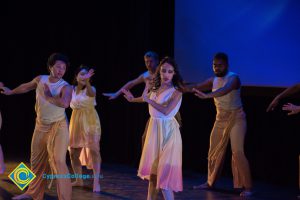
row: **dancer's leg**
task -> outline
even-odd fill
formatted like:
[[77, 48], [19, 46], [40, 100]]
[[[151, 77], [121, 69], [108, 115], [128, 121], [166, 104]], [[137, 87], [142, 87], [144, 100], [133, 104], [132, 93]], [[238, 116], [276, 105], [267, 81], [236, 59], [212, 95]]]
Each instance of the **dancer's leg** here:
[[50, 168], [49, 167], [48, 160], [47, 143], [50, 127], [51, 126], [41, 124], [41, 123], [36, 122], [36, 124], [32, 139], [31, 146], [31, 156], [30, 160], [31, 164], [31, 170], [36, 176], [36, 177], [29, 185], [29, 186], [28, 190], [24, 194], [13, 197], [12, 199], [24, 199], [33, 198], [37, 200], [41, 200], [44, 198], [44, 194], [45, 188], [47, 181], [43, 176], [44, 173], [48, 173]]
[[[74, 174], [81, 175], [82, 173], [82, 168], [81, 163], [79, 159], [82, 148], [70, 148], [70, 158], [72, 167]], [[72, 186], [83, 186], [83, 180], [79, 178], [76, 178], [75, 182], [72, 183]]]
[[236, 188], [245, 188], [245, 191], [240, 194], [243, 196], [249, 196], [251, 192], [252, 187], [252, 183], [250, 169], [248, 161], [244, 153], [244, 141], [246, 133], [246, 120], [244, 119], [238, 119], [235, 124], [232, 128], [230, 135], [231, 146], [232, 152], [232, 167], [234, 186]]
[[4, 161], [4, 158], [2, 148], [0, 144], [0, 174], [3, 174], [6, 168]]
[[212, 152], [213, 153], [221, 141], [222, 139], [224, 130], [226, 126], [222, 123], [216, 121], [210, 135], [210, 144], [208, 156], [208, 175], [207, 182], [204, 183], [193, 187], [195, 189], [211, 189], [219, 176], [223, 167], [224, 160], [225, 156], [225, 151], [219, 152], [217, 152], [215, 156], [217, 158], [213, 159], [215, 160], [211, 159]]
[[[4, 161], [4, 158], [2, 148], [0, 144], [0, 174], [3, 174], [6, 168]], [[1, 131], [2, 124], [2, 120], [1, 111], [0, 113], [0, 129]], [[1, 85], [1, 81], [0, 83]]]
[[[66, 155], [69, 142], [69, 134], [67, 125], [65, 122], [60, 124], [58, 128], [57, 133], [55, 136], [54, 141], [53, 152], [50, 152], [52, 148], [48, 148], [48, 149], [49, 154], [53, 153], [54, 165], [57, 174], [64, 175], [70, 174], [68, 168], [66, 164]], [[61, 200], [71, 200], [72, 193], [72, 189], [71, 182], [70, 178], [59, 178], [56, 180], [58, 197]]]
[[93, 183], [93, 192], [100, 192], [101, 188], [100, 190], [100, 182], [99, 182], [101, 166], [101, 158], [100, 151], [96, 150], [90, 150], [92, 159], [93, 167], [94, 182]]
[[159, 190], [156, 187], [157, 180], [157, 176], [153, 174], [152, 175], [151, 173], [148, 187], [148, 191], [147, 200], [156, 200], [158, 195]]
[[165, 200], [174, 200], [174, 194], [172, 190], [170, 190], [162, 189], [162, 192]]

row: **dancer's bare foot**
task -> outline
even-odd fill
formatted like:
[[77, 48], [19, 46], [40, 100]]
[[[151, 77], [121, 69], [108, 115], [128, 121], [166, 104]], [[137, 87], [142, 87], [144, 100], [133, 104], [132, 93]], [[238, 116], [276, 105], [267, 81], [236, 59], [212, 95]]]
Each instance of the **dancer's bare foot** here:
[[100, 192], [101, 191], [100, 186], [100, 184], [98, 180], [96, 182], [94, 179], [93, 188], [93, 192]]
[[80, 187], [84, 186], [83, 180], [76, 180], [76, 181], [71, 183], [72, 187]]
[[210, 186], [207, 182], [200, 185], [194, 186], [193, 185], [193, 189], [198, 189], [202, 190], [214, 188], [212, 187], [214, 186]]
[[0, 174], [3, 174], [4, 173], [6, 168], [5, 164], [1, 164], [0, 167]]
[[240, 193], [240, 196], [245, 197], [249, 197], [253, 195], [253, 191], [250, 189], [246, 189]]
[[29, 195], [25, 193], [17, 196], [12, 197], [13, 200], [17, 200], [26, 199], [31, 199], [33, 198]]

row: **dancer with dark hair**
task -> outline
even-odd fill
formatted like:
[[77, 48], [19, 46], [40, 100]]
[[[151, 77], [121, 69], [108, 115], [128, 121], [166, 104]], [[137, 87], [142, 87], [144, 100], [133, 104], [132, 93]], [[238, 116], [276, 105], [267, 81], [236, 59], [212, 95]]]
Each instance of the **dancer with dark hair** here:
[[[142, 96], [137, 98], [134, 97], [129, 91], [124, 89], [122, 90], [126, 99], [130, 102], [145, 102], [149, 104], [149, 108], [150, 118], [146, 134], [146, 138], [141, 158], [138, 172], [138, 176], [149, 181], [147, 200], [152, 200], [157, 198], [157, 194], [160, 188], [161, 189], [165, 200], [170, 200], [174, 199], [174, 192], [182, 191], [182, 141], [178, 121], [174, 118], [180, 107], [181, 106], [183, 83], [176, 64], [172, 59], [167, 57], [162, 60], [157, 70], [153, 81], [151, 85], [147, 85]], [[148, 95], [148, 86], [151, 92]]]
[[[54, 53], [49, 57], [47, 65], [50, 75], [39, 75], [30, 82], [22, 84], [11, 91], [8, 87], [2, 87], [3, 91], [2, 93], [6, 95], [12, 95], [26, 93], [32, 90], [36, 89], [36, 102], [35, 109], [37, 114], [35, 127], [32, 139], [31, 148], [31, 156], [30, 161], [31, 165], [31, 169], [36, 176], [30, 184], [28, 189], [24, 194], [13, 197], [13, 199], [21, 199], [32, 198], [35, 200], [40, 200], [44, 199], [44, 193], [47, 180], [42, 176], [51, 169], [53, 175], [68, 175], [69, 173], [66, 163], [66, 155], [69, 142], [69, 131], [65, 112], [65, 108], [68, 108], [71, 100], [72, 89], [68, 83], [62, 79], [66, 71], [69, 64], [68, 58], [64, 54]], [[71, 196], [72, 190], [70, 178], [58, 178], [56, 179], [58, 198], [61, 200], [71, 200]]]
[[[157, 53], [152, 51], [149, 51], [144, 54], [144, 60], [147, 71], [138, 76], [138, 77], [134, 79], [129, 81], [116, 92], [114, 93], [103, 93], [103, 95], [109, 97], [110, 100], [115, 99], [121, 94], [122, 94], [122, 90], [129, 90], [134, 87], [142, 83], [145, 83], [145, 85], [150, 84], [151, 80], [153, 79], [154, 75], [159, 63], [159, 57]], [[142, 149], [145, 141], [146, 132], [149, 121], [146, 124], [145, 130], [142, 136]]]
[[152, 51], [149, 51], [145, 53], [144, 58], [145, 65], [147, 69], [147, 71], [140, 75], [136, 78], [132, 80], [129, 81], [116, 92], [114, 93], [103, 93], [103, 95], [109, 97], [110, 100], [115, 99], [121, 95], [123, 89], [128, 90], [129, 90], [135, 86], [141, 84], [141, 83], [145, 83], [145, 84], [152, 80], [153, 77], [155, 73], [157, 67], [159, 63], [159, 59], [158, 54]]
[[[228, 56], [224, 53], [218, 53], [214, 56], [213, 63], [213, 69], [215, 76], [210, 78], [202, 83], [197, 84], [189, 87], [190, 91], [194, 92], [196, 96], [202, 99], [213, 98], [217, 111], [216, 120], [212, 129], [210, 139], [210, 146], [208, 156], [208, 175], [207, 182], [198, 186], [194, 186], [195, 189], [205, 189], [212, 188], [221, 173], [227, 147], [229, 140], [230, 140], [232, 152], [232, 167], [234, 188], [244, 189], [243, 190], [240, 195], [243, 196], [252, 196], [252, 183], [249, 164], [244, 152], [244, 141], [246, 133], [246, 117], [243, 108], [240, 96], [240, 91], [241, 83], [238, 75], [228, 70]], [[207, 91], [212, 90], [210, 93], [204, 93], [200, 91]]]
[[[101, 129], [99, 117], [95, 108], [96, 102], [96, 89], [91, 84], [91, 78], [94, 74], [94, 70], [87, 66], [82, 65], [78, 69], [75, 74], [75, 84], [73, 88], [72, 95], [72, 99], [70, 105], [72, 109], [72, 113], [70, 123], [70, 154], [71, 162], [74, 173], [78, 174], [82, 174], [82, 169], [81, 165], [86, 165], [88, 169], [93, 169], [94, 180], [93, 185], [93, 192], [100, 192], [100, 185], [99, 181], [101, 165], [100, 146]], [[75, 182], [72, 183], [72, 186], [83, 186], [83, 179], [77, 178]]]

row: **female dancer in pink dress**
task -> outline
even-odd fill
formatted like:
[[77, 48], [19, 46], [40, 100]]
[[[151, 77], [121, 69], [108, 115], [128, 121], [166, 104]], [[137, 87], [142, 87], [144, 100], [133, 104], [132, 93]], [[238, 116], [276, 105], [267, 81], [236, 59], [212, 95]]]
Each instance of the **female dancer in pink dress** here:
[[[136, 98], [127, 90], [123, 90], [124, 95], [127, 100], [131, 102], [141, 102], [143, 101], [149, 104], [150, 119], [146, 135], [146, 138], [142, 154], [138, 171], [138, 176], [149, 181], [148, 194], [147, 199], [149, 200], [156, 199], [159, 189], [161, 189], [165, 200], [171, 200], [175, 198], [173, 192], [182, 191], [182, 141], [178, 122], [174, 117], [179, 110], [181, 104], [183, 83], [175, 62], [171, 58], [167, 57], [161, 61], [159, 66], [157, 69], [155, 77], [152, 83], [146, 87], [142, 97]], [[150, 87], [150, 92], [148, 95], [148, 90]]]

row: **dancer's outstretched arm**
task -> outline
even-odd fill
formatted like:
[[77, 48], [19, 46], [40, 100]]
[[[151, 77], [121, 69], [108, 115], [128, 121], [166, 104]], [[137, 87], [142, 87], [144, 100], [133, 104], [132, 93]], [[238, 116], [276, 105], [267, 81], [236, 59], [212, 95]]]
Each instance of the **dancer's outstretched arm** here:
[[274, 109], [278, 104], [280, 100], [291, 95], [296, 93], [300, 91], [300, 83], [299, 83], [297, 84], [296, 84], [288, 88], [281, 93], [276, 96], [272, 101], [268, 107], [267, 110], [267, 112], [274, 110]]
[[213, 77], [210, 78], [200, 83], [185, 84], [184, 91], [187, 92], [193, 92], [193, 90], [194, 88], [200, 91], [208, 91], [212, 89], [213, 83]]
[[120, 95], [122, 94], [122, 90], [125, 89], [125, 90], [129, 90], [133, 87], [139, 84], [144, 82], [144, 79], [143, 74], [141, 75], [135, 79], [132, 80], [128, 82], [117, 91], [118, 92], [112, 93], [103, 93], [103, 95], [109, 97], [109, 100], [115, 99]]
[[204, 99], [218, 97], [225, 95], [232, 91], [232, 90], [237, 89], [240, 87], [240, 81], [238, 77], [239, 76], [231, 76], [226, 84], [222, 87], [213, 92], [211, 92], [206, 94], [194, 88], [193, 91], [198, 98]]
[[7, 87], [1, 87], [2, 91], [1, 93], [5, 95], [10, 95], [26, 93], [32, 90], [36, 89], [37, 85], [40, 80], [40, 76], [38, 76], [31, 81], [27, 83], [24, 83], [13, 89], [12, 90]]

